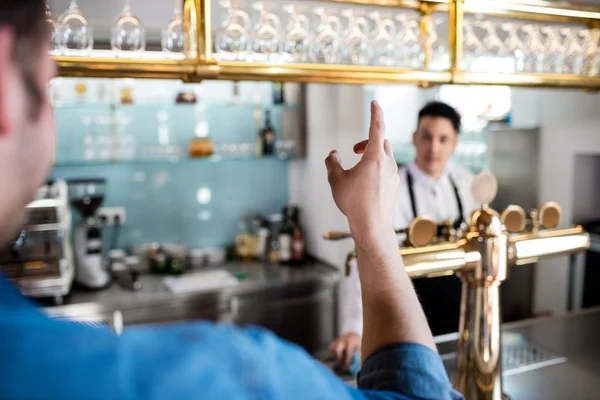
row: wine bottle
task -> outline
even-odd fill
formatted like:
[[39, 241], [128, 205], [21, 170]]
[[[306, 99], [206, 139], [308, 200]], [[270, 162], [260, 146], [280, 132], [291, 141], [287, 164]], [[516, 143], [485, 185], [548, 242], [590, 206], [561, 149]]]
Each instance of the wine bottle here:
[[273, 127], [270, 119], [271, 115], [269, 110], [266, 110], [265, 115], [265, 122], [264, 126], [261, 130], [260, 136], [262, 143], [262, 155], [271, 155], [274, 153], [275, 145], [275, 131]]

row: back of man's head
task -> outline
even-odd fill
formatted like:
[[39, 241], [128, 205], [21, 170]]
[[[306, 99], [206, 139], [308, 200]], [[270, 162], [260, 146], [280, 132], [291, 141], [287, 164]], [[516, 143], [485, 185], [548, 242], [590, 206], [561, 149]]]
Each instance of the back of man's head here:
[[458, 112], [454, 108], [447, 104], [443, 102], [438, 101], [434, 101], [426, 104], [420, 111], [418, 115], [418, 123], [424, 117], [444, 118], [449, 120], [454, 128], [456, 133], [460, 133], [461, 123], [461, 118]]
[[45, 18], [45, 0], [0, 0], [0, 186], [2, 193], [0, 199], [0, 242], [7, 240], [20, 224], [25, 205], [32, 200], [36, 189], [43, 181], [47, 172], [51, 156], [53, 135], [53, 126], [46, 86], [56, 70], [48, 55], [50, 38], [49, 25]]

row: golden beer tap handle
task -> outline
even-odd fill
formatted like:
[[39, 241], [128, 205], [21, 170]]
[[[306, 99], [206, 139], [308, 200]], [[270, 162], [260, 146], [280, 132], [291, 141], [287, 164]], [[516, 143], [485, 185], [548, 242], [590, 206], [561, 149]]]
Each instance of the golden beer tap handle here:
[[335, 231], [331, 231], [324, 234], [323, 237], [326, 240], [334, 241], [339, 240], [350, 238], [352, 237], [351, 233], [349, 232]]

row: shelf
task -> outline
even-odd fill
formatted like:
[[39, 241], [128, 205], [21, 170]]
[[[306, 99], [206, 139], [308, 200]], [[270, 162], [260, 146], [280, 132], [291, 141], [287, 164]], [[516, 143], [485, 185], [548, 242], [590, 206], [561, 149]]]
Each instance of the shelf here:
[[147, 159], [117, 160], [91, 160], [69, 161], [60, 161], [55, 163], [52, 167], [69, 167], [102, 166], [133, 165], [160, 165], [169, 164], [192, 163], [209, 163], [226, 162], [249, 161], [255, 161], [259, 162], [265, 160], [286, 161], [296, 159], [296, 156], [287, 156], [277, 155], [265, 156], [261, 158], [257, 158], [252, 155], [233, 156], [225, 155], [215, 155], [208, 157], [200, 157], [196, 158], [182, 157]]
[[423, 4], [427, 4], [432, 6], [437, 10], [447, 10], [449, 4], [452, 0], [429, 0], [425, 1], [413, 0], [320, 0], [321, 2], [338, 3], [346, 5], [354, 5], [376, 6], [400, 8], [419, 10], [423, 7]]
[[[127, 58], [121, 53], [117, 59], [114, 52], [109, 50], [93, 50], [88, 57], [72, 53], [54, 57], [58, 65], [59, 76], [78, 77], [135, 78], [179, 79], [188, 82], [197, 82], [216, 79], [238, 81], [243, 80], [266, 81], [369, 84], [415, 84], [426, 87], [441, 84], [472, 84], [600, 89], [600, 77], [550, 74], [494, 74], [465, 72], [452, 68], [448, 71], [430, 71], [391, 67], [346, 65], [313, 64], [259, 63], [240, 61], [216, 61], [210, 52], [213, 47], [211, 6], [214, 0], [185, 0], [184, 13], [189, 20], [191, 31], [197, 32], [196, 39], [198, 54], [191, 58], [155, 51], [133, 53]], [[463, 21], [464, 14], [478, 14], [503, 18], [574, 24], [593, 27], [600, 27], [600, 7], [566, 3], [557, 1], [520, 0], [319, 0], [326, 5], [341, 6], [367, 6], [411, 9], [426, 15], [436, 11], [447, 12], [450, 27], [449, 48], [455, 66], [459, 65], [462, 51]]]
[[519, 86], [530, 87], [547, 87], [574, 88], [596, 90], [600, 90], [600, 77], [589, 77], [577, 75], [557, 74], [521, 73], [508, 74], [496, 73], [493, 74], [489, 73], [455, 72], [452, 83], [456, 84], [493, 85]]
[[473, 13], [523, 19], [560, 22], [584, 22], [594, 20], [600, 20], [600, 8], [589, 6], [556, 1], [532, 1], [524, 0], [520, 1], [476, 0], [464, 0], [463, 11], [469, 13]]
[[208, 79], [214, 78], [217, 72], [213, 64], [201, 64], [195, 60], [187, 60], [180, 56], [159, 52], [142, 52], [134, 53], [135, 57], [116, 57], [114, 52], [106, 50], [93, 50], [90, 55], [76, 55], [72, 53], [68, 55], [52, 56], [58, 67], [58, 75], [65, 77], [89, 77], [112, 78], [135, 78], [191, 80], [192, 76], [200, 74]]
[[197, 104], [185, 103], [146, 104], [142, 103], [126, 104], [115, 103], [117, 104], [103, 103], [74, 103], [58, 105], [54, 107], [55, 111], [90, 110], [110, 110], [114, 107], [117, 110], [158, 110], [181, 109], [188, 109], [193, 110], [197, 108], [214, 109], [243, 109], [254, 110], [258, 108], [265, 110], [269, 110], [288, 109], [292, 110], [297, 109], [298, 104], [261, 104], [245, 103], [241, 104], [235, 103], [202, 102]]
[[333, 83], [408, 83], [428, 85], [430, 83], [437, 84], [450, 83], [452, 75], [448, 72], [435, 72], [398, 68], [374, 66], [337, 65], [329, 64], [277, 64], [225, 61], [220, 61], [218, 78], [222, 80], [256, 80]]

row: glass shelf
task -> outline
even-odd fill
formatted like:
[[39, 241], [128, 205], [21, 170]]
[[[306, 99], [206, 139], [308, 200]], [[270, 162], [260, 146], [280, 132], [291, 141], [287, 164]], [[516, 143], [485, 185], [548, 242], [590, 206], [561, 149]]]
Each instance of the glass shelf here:
[[202, 107], [216, 109], [232, 108], [237, 109], [248, 109], [253, 110], [257, 108], [266, 109], [280, 109], [293, 110], [297, 108], [298, 104], [265, 104], [243, 103], [244, 104], [232, 103], [199, 102], [197, 103], [170, 103], [160, 104], [138, 103], [131, 104], [111, 103], [73, 103], [54, 105], [54, 111], [85, 110], [107, 110], [113, 107], [117, 109], [163, 110], [168, 109], [183, 109], [188, 108], [193, 109]]
[[229, 155], [221, 155], [218, 154], [207, 157], [194, 157], [196, 158], [184, 157], [161, 158], [153, 159], [139, 159], [117, 160], [85, 160], [63, 161], [57, 161], [53, 166], [54, 168], [59, 167], [72, 167], [95, 166], [126, 165], [154, 165], [169, 164], [192, 163], [206, 163], [248, 161], [254, 161], [273, 160], [286, 161], [296, 159], [296, 155], [269, 155], [258, 158], [253, 155], [241, 155], [237, 156]]

